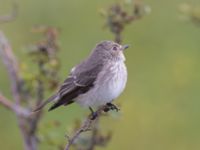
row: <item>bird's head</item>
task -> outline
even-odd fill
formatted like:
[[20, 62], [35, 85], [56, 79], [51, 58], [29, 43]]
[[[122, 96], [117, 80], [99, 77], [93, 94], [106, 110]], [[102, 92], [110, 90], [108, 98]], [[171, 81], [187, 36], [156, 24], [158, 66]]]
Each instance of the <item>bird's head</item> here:
[[101, 57], [108, 60], [120, 61], [124, 61], [125, 59], [124, 55], [123, 54], [124, 50], [128, 48], [130, 46], [126, 45], [123, 46], [119, 44], [112, 41], [104, 41], [100, 42], [100, 43], [96, 45], [95, 50], [94, 48], [93, 53], [95, 53], [99, 55]]

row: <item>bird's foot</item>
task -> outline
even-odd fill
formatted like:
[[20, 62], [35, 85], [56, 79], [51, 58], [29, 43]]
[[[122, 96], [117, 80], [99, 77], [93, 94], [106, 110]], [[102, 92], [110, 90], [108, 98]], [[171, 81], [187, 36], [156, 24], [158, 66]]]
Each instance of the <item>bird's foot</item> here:
[[90, 106], [89, 108], [91, 112], [90, 118], [91, 120], [95, 120], [98, 116], [98, 113], [94, 111]]
[[111, 103], [107, 103], [105, 108], [104, 111], [105, 112], [107, 112], [111, 110], [116, 110], [117, 113], [120, 109], [115, 105]]

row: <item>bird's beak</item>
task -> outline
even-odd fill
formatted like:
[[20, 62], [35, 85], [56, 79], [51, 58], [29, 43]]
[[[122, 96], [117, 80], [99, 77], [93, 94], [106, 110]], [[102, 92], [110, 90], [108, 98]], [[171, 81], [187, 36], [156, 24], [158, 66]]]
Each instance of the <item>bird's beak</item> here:
[[128, 48], [130, 46], [128, 45], [123, 45], [122, 48], [122, 50], [124, 50]]

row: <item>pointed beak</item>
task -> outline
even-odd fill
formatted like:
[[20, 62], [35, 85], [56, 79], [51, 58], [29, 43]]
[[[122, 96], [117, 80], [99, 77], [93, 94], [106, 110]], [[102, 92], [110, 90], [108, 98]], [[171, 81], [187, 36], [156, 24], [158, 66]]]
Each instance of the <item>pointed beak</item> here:
[[128, 46], [130, 45], [123, 45], [122, 48], [122, 50], [124, 50], [130, 47]]

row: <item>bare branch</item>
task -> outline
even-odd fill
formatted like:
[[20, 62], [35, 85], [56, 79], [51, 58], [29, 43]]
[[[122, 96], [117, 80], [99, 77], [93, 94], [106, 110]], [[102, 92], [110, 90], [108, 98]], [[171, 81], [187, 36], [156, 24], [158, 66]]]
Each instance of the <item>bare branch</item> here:
[[[42, 116], [43, 112], [43, 110], [39, 111], [34, 115], [34, 116], [31, 121], [32, 121], [31, 125], [30, 126], [30, 133], [33, 134], [36, 132], [38, 125], [39, 122]], [[36, 106], [39, 106], [44, 98], [44, 85], [42, 84], [45, 84], [40, 81], [42, 80], [38, 80], [37, 95], [37, 99]]]
[[11, 47], [9, 43], [3, 33], [0, 30], [0, 55], [6, 68], [9, 75], [11, 81], [12, 93], [15, 100], [17, 105], [19, 105], [20, 101], [20, 97], [19, 84], [20, 80], [19, 75], [18, 76], [19, 70], [18, 63], [14, 55]]
[[68, 143], [65, 148], [65, 150], [69, 150], [69, 148], [73, 145], [75, 140], [79, 138], [77, 137], [79, 137], [81, 133], [85, 132], [90, 131], [93, 126], [93, 124], [97, 121], [98, 121], [99, 118], [107, 107], [108, 106], [103, 106], [99, 108], [95, 113], [97, 116], [97, 118], [93, 120], [91, 118], [92, 116], [90, 115], [88, 116], [81, 126], [74, 134], [71, 138], [69, 136], [68, 139]]
[[96, 121], [92, 131], [92, 133], [90, 145], [89, 144], [88, 150], [94, 150], [96, 143], [96, 137], [98, 133], [98, 132], [99, 118], [96, 118]]
[[10, 100], [9, 100], [1, 94], [1, 91], [0, 94], [0, 104], [4, 106], [6, 108], [10, 110], [16, 114], [24, 117], [29, 117], [30, 113], [29, 111], [24, 108], [21, 107], [17, 105]]
[[[22, 135], [24, 144], [24, 148], [27, 150], [35, 150], [36, 144], [35, 136], [29, 135], [26, 128], [29, 123], [29, 117], [30, 113], [28, 109], [25, 109], [20, 106], [21, 97], [20, 92], [20, 86], [21, 80], [19, 76], [19, 70], [18, 63], [14, 55], [11, 47], [9, 43], [3, 33], [0, 30], [0, 55], [9, 75], [10, 79], [11, 86], [12, 92], [13, 97], [15, 101], [15, 104], [11, 105], [11, 103], [8, 103], [8, 100], [3, 99], [4, 104], [6, 104], [15, 112], [19, 128]], [[3, 98], [5, 97], [0, 97]]]
[[15, 104], [11, 102], [11, 101], [6, 98], [0, 93], [0, 104], [7, 108], [8, 109], [12, 111], [14, 111], [14, 106]]
[[13, 2], [12, 10], [11, 10], [10, 14], [0, 16], [0, 23], [3, 23], [12, 21], [16, 18], [18, 11], [18, 6], [16, 2]]

